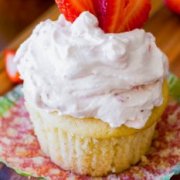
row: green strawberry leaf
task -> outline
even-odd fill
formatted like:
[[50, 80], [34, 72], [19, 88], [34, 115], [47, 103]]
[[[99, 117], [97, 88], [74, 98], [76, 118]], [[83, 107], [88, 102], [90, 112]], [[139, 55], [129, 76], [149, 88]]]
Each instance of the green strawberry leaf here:
[[168, 80], [169, 89], [170, 95], [171, 96], [177, 100], [179, 103], [180, 101], [180, 78], [179, 78], [175, 75], [174, 74], [170, 74]]

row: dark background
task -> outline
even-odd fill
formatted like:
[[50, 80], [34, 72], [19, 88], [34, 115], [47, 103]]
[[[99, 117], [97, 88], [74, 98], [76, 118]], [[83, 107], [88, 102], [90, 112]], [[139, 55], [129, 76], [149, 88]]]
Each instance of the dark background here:
[[0, 51], [20, 33], [24, 28], [32, 22], [40, 15], [50, 7], [54, 2], [54, 0], [0, 0]]

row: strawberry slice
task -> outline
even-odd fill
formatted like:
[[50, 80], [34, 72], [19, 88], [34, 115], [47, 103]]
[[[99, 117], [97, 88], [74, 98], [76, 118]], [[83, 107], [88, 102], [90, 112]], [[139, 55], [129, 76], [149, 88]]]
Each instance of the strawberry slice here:
[[128, 31], [133, 29], [142, 27], [145, 22], [148, 18], [149, 13], [151, 8], [151, 1], [149, 0], [113, 0], [115, 1], [109, 0], [56, 0], [56, 2], [61, 13], [64, 14], [67, 20], [72, 22], [79, 16], [81, 12], [85, 11], [89, 11], [97, 17], [99, 21], [99, 25], [105, 32], [110, 33], [116, 33], [121, 32]]
[[4, 53], [4, 58], [6, 70], [7, 74], [9, 78], [13, 83], [18, 83], [16, 84], [22, 83], [22, 79], [21, 81], [20, 76], [18, 72], [17, 67], [13, 60], [14, 57], [16, 52], [13, 50], [5, 50]]
[[95, 14], [94, 6], [93, 4], [93, 0], [55, 0], [61, 13], [65, 15], [65, 16], [68, 21], [72, 22], [79, 16], [81, 12], [85, 11], [89, 11], [94, 14]]

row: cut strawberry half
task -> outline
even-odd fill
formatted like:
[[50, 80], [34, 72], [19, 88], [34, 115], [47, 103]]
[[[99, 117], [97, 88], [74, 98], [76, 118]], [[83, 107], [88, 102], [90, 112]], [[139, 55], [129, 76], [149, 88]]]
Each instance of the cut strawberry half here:
[[4, 53], [4, 58], [6, 70], [8, 76], [10, 80], [14, 83], [22, 83], [22, 79], [21, 81], [20, 76], [17, 69], [17, 66], [13, 60], [14, 57], [16, 52], [13, 50], [5, 50]]
[[145, 22], [148, 18], [151, 7], [151, 1], [149, 0], [113, 0], [115, 1], [109, 0], [56, 0], [56, 2], [61, 13], [64, 14], [67, 20], [72, 22], [84, 11], [88, 11], [95, 15], [98, 19], [99, 21], [99, 25], [105, 32], [114, 33], [122, 32], [131, 30], [133, 29], [142, 27]]

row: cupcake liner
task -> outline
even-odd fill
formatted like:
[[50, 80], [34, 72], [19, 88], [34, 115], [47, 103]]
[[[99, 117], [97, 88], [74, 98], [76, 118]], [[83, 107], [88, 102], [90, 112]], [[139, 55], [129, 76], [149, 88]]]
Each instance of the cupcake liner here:
[[[40, 146], [34, 133], [32, 125], [29, 119], [29, 116], [24, 106], [24, 102], [23, 97], [20, 91], [21, 87], [18, 87], [4, 97], [0, 98], [0, 160], [10, 167], [14, 169], [19, 173], [23, 173], [23, 175], [38, 177], [44, 177], [52, 180], [73, 178], [76, 179], [91, 179], [91, 177], [77, 175], [67, 171], [63, 170], [50, 161], [50, 159], [40, 150]], [[180, 105], [175, 102], [171, 102], [168, 106], [162, 117], [162, 119], [157, 125], [155, 136], [148, 155], [142, 157], [140, 162], [124, 172], [117, 175], [111, 174], [103, 179], [123, 179], [121, 180], [130, 179], [168, 179], [175, 174], [180, 173]], [[106, 160], [98, 162], [101, 167], [105, 166]], [[48, 137], [46, 141], [51, 141], [53, 137]], [[53, 149], [51, 153], [53, 154]]]

